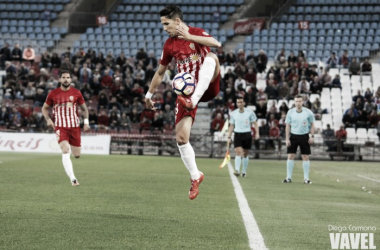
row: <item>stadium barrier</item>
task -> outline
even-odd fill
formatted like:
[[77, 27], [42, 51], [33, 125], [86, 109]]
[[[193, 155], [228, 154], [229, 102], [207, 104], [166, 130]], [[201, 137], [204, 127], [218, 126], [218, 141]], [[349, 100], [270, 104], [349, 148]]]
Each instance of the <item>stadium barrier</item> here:
[[[0, 132], [0, 152], [17, 152], [40, 153], [61, 153], [61, 150], [56, 138], [55, 134], [37, 133], [16, 133]], [[83, 135], [81, 138], [81, 150], [82, 154], [110, 155], [110, 149], [111, 135]]]

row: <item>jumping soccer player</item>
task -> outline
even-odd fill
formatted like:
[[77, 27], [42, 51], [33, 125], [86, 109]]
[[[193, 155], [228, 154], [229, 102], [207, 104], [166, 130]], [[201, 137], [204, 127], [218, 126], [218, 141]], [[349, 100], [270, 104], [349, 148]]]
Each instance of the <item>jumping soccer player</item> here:
[[195, 159], [195, 154], [193, 148], [189, 142], [191, 128], [195, 118], [198, 102], [207, 102], [213, 99], [219, 93], [220, 73], [220, 67], [218, 59], [216, 55], [210, 52], [210, 46], [217, 47], [222, 46], [219, 42], [202, 29], [188, 26], [183, 22], [183, 14], [179, 7], [175, 5], [169, 5], [160, 11], [161, 21], [164, 30], [169, 34], [170, 38], [165, 42], [159, 67], [153, 78], [145, 99], [147, 108], [155, 110], [154, 103], [151, 99], [153, 94], [161, 83], [168, 65], [174, 57], [179, 73], [188, 72], [196, 77], [197, 85], [194, 92], [190, 98], [179, 96], [177, 98], [175, 111], [176, 139], [179, 150], [184, 164], [189, 171], [191, 176], [191, 187], [189, 193], [189, 199], [195, 199], [199, 193], [199, 186], [204, 177], [203, 173], [199, 171]]

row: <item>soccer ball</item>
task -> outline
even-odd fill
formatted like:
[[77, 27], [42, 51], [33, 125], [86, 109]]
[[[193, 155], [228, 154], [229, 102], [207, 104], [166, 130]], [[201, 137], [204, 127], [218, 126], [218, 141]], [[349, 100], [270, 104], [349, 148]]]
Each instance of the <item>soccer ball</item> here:
[[183, 72], [185, 73], [180, 73], [175, 76], [172, 83], [173, 90], [177, 95], [190, 96], [194, 92], [196, 85], [196, 81], [194, 76], [187, 72]]

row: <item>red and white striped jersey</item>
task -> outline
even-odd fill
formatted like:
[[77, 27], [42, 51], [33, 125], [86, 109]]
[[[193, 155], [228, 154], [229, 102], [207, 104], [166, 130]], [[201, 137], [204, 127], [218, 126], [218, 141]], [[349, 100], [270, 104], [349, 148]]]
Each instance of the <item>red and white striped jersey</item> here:
[[80, 126], [80, 123], [78, 115], [78, 105], [81, 105], [85, 103], [84, 99], [80, 91], [77, 89], [70, 87], [68, 91], [64, 91], [60, 88], [57, 88], [51, 91], [47, 97], [46, 104], [53, 107], [53, 111], [55, 127], [69, 128], [78, 127]]
[[[171, 37], [165, 42], [161, 58], [160, 64], [165, 66], [169, 64], [174, 56], [177, 65], [178, 73], [188, 72], [194, 76], [198, 82], [198, 76], [200, 68], [202, 65], [206, 56], [210, 52], [210, 48], [206, 46], [190, 41], [184, 40], [177, 37]], [[197, 36], [212, 37], [202, 29], [189, 26], [189, 33]]]

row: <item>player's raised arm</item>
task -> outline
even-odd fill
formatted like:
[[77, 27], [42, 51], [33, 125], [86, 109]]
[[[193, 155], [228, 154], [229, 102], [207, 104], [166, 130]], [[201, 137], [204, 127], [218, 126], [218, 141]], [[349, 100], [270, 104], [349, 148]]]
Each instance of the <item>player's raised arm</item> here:
[[146, 107], [149, 109], [156, 110], [155, 106], [154, 108], [154, 103], [151, 99], [156, 90], [161, 83], [163, 79], [165, 73], [167, 69], [167, 66], [160, 64], [158, 69], [155, 73], [152, 79], [151, 84], [147, 93], [146, 94], [145, 99]]
[[45, 102], [42, 108], [42, 112], [44, 117], [47, 122], [47, 126], [53, 128], [54, 130], [54, 123], [51, 119], [49, 115], [49, 112], [50, 106], [47, 104]]
[[201, 44], [205, 46], [212, 47], [221, 47], [221, 43], [214, 38], [210, 36], [211, 37], [192, 35], [194, 34], [190, 34], [188, 30], [189, 30], [184, 23], [180, 23], [177, 28], [178, 38], [186, 40], [195, 42]]
[[84, 123], [83, 130], [86, 131], [90, 129], [89, 126], [89, 119], [88, 121], [89, 114], [88, 109], [85, 103], [81, 105], [80, 106], [80, 107], [84, 114]]

